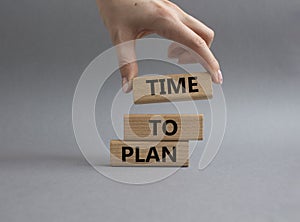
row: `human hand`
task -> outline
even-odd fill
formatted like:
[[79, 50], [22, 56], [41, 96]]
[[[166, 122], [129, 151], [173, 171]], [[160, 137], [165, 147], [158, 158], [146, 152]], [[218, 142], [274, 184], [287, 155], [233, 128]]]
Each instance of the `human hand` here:
[[[170, 58], [177, 58], [179, 63], [191, 63], [200, 62], [211, 75], [213, 82], [221, 84], [223, 80], [219, 64], [210, 49], [214, 36], [214, 31], [201, 22], [186, 13], [175, 4], [167, 0], [97, 0], [100, 13], [109, 32], [114, 46], [128, 41], [132, 42], [124, 47], [117, 47], [120, 70], [122, 77], [123, 92], [128, 92], [132, 90], [132, 79], [138, 75], [138, 66], [136, 62], [135, 47], [133, 40], [141, 38], [149, 34], [155, 33], [161, 36], [179, 43], [187, 47], [186, 49], [175, 43], [170, 45], [168, 54]], [[196, 57], [187, 48], [192, 49], [197, 55]]]

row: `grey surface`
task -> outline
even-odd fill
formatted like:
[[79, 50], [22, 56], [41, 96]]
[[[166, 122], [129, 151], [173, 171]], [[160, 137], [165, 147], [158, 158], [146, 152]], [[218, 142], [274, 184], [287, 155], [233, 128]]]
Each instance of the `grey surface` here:
[[[97, 12], [95, 1], [62, 0], [42, 1], [33, 0], [23, 1], [2, 0], [0, 4], [0, 127], [0, 221], [184, 221], [300, 221], [300, 179], [299, 106], [300, 60], [300, 0], [281, 1], [277, 0], [253, 1], [239, 0], [211, 1], [175, 1], [184, 9], [213, 28], [217, 32], [213, 49], [220, 61], [224, 75], [223, 89], [226, 97], [228, 112], [228, 123], [225, 138], [218, 156], [205, 171], [198, 171], [196, 166], [202, 150], [196, 150], [191, 161], [193, 167], [182, 170], [163, 181], [145, 186], [135, 186], [116, 183], [102, 176], [86, 163], [76, 144], [72, 129], [71, 114], [72, 99], [76, 84], [83, 70], [96, 55], [112, 45]], [[117, 79], [114, 84], [119, 87]]]

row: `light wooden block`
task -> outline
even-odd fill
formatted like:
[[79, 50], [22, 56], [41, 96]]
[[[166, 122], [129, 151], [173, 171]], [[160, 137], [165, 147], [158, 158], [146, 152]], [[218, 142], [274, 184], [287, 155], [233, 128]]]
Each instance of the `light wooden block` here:
[[211, 77], [209, 73], [193, 73], [191, 74], [174, 74], [154, 76], [146, 76], [136, 77], [133, 81], [133, 91], [134, 103], [137, 104], [155, 103], [173, 101], [196, 100], [207, 99], [212, 98], [212, 82]]
[[111, 140], [110, 145], [110, 160], [111, 166], [167, 166], [165, 167], [174, 166], [183, 166], [187, 167], [189, 164], [189, 152], [188, 141], [164, 141], [160, 142], [156, 141], [131, 141]]
[[203, 115], [201, 114], [149, 114], [125, 114], [124, 117], [124, 140], [140, 140], [144, 141], [153, 140], [159, 141], [164, 140], [203, 140]]

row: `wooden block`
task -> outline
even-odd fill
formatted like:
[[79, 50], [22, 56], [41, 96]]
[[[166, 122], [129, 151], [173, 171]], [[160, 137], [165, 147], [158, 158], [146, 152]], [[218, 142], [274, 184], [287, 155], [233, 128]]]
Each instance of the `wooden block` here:
[[203, 140], [203, 114], [196, 115], [198, 114], [139, 114], [125, 114], [124, 117], [124, 140], [140, 140], [144, 141], [153, 140], [159, 141], [164, 140]]
[[183, 166], [187, 167], [189, 163], [189, 154], [188, 141], [164, 141], [160, 142], [156, 141], [130, 141], [112, 140], [110, 143], [110, 162], [112, 166]]
[[195, 100], [206, 99], [212, 98], [212, 82], [211, 77], [209, 73], [193, 73], [191, 74], [174, 74], [154, 76], [144, 76], [138, 77], [133, 80], [133, 89], [134, 103], [137, 104], [155, 103], [173, 101]]

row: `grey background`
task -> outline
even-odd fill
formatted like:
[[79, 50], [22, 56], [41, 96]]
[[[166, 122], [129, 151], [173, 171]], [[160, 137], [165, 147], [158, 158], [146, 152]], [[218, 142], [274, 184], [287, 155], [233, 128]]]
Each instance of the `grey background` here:
[[[102, 176], [86, 163], [78, 148], [73, 134], [71, 118], [72, 99], [76, 84], [83, 70], [95, 56], [111, 46], [109, 37], [99, 17], [95, 1], [61, 0], [41, 1], [33, 0], [23, 1], [1, 0], [0, 7], [0, 140], [0, 221], [166, 221], [290, 221], [300, 221], [300, 177], [299, 123], [300, 43], [300, 0], [266, 0], [262, 1], [230, 0], [219, 1], [203, 0], [175, 1], [185, 10], [212, 27], [217, 32], [213, 49], [220, 62], [224, 75], [223, 88], [227, 102], [228, 116], [227, 130], [220, 152], [212, 164], [204, 171], [198, 171], [196, 167], [182, 170], [165, 180], [154, 184], [139, 186], [120, 184]], [[202, 150], [196, 150], [191, 161], [193, 166], [197, 165]], [[115, 86], [119, 88], [119, 82], [115, 80]]]

